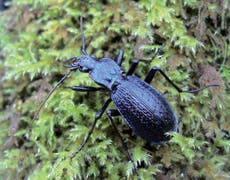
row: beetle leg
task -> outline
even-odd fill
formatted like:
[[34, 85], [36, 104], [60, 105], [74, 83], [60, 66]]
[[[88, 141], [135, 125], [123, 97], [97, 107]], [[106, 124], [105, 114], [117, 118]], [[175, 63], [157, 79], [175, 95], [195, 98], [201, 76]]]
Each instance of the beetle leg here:
[[96, 113], [95, 118], [95, 119], [99, 119], [103, 114], [111, 102], [112, 101], [110, 97], [109, 99], [107, 99], [105, 103], [103, 105], [101, 109]]
[[133, 61], [132, 59], [132, 64], [126, 74], [127, 75], [132, 75], [134, 72], [139, 62], [139, 60], [138, 59], [134, 59]]
[[80, 146], [75, 152], [70, 155], [70, 159], [72, 160], [76, 155], [77, 154], [81, 151], [87, 142], [93, 132], [94, 129], [98, 119], [95, 118], [95, 119], [92, 126], [84, 140]]
[[168, 76], [159, 68], [155, 67], [153, 67], [147, 75], [144, 80], [146, 82], [149, 84], [150, 84], [155, 75], [158, 70], [170, 84], [176, 89], [177, 89], [178, 92], [182, 92], [182, 90], [176, 85], [171, 81], [173, 80], [170, 80]]
[[114, 109], [108, 109], [107, 112], [111, 115], [109, 116], [114, 116], [112, 117], [116, 116], [120, 116], [120, 114], [118, 110]]
[[150, 84], [150, 83], [154, 77], [155, 73], [158, 71], [162, 74], [160, 75], [163, 75], [166, 80], [180, 93], [182, 92], [189, 93], [194, 93], [202, 90], [212, 86], [220, 86], [216, 84], [210, 85], [209, 85], [196, 89], [191, 90], [187, 90], [185, 91], [181, 89], [171, 80], [170, 79], [160, 68], [154, 67], [153, 67], [147, 75], [144, 80], [146, 82], [149, 84]]
[[69, 88], [75, 91], [86, 92], [90, 92], [101, 91], [105, 91], [106, 89], [102, 87], [93, 87], [79, 86], [66, 86], [63, 88]]
[[132, 153], [129, 151], [128, 147], [123, 138], [121, 134], [117, 128], [113, 120], [112, 116], [117, 116], [119, 112], [116, 110], [109, 109], [108, 111], [107, 109], [107, 115], [109, 119], [110, 120], [112, 125], [119, 137], [122, 143], [123, 148], [124, 148], [128, 155], [128, 156], [132, 163], [134, 168], [135, 173], [137, 174], [138, 180], [141, 180], [141, 178], [137, 167], [133, 159]]
[[120, 67], [121, 65], [123, 60], [123, 56], [124, 52], [122, 49], [120, 49], [119, 54], [117, 57], [116, 62]]
[[95, 119], [92, 126], [84, 140], [80, 146], [75, 152], [70, 155], [70, 159], [72, 160], [76, 155], [77, 154], [81, 151], [89, 139], [91, 135], [92, 134], [98, 119], [100, 119], [100, 118], [103, 114], [110, 103], [111, 102], [111, 98], [109, 98], [103, 105], [101, 109], [96, 113], [95, 118]]

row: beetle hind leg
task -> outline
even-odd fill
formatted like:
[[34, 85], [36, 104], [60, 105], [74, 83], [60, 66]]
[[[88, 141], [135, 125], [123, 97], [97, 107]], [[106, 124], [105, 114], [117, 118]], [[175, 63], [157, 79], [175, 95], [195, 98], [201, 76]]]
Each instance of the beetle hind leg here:
[[146, 82], [149, 84], [150, 84], [155, 75], [158, 70], [164, 78], [180, 93], [182, 92], [189, 93], [195, 93], [210, 87], [215, 86], [220, 86], [216, 84], [204, 86], [205, 87], [201, 87], [197, 89], [189, 90], [183, 90], [176, 85], [161, 69], [156, 67], [153, 67], [147, 75], [144, 80]]
[[149, 72], [145, 78], [144, 81], [148, 83], [149, 84], [150, 84], [156, 73], [157, 72], [159, 71], [168, 82], [179, 92], [183, 92], [182, 91], [174, 82], [173, 84], [173, 81], [169, 79], [169, 78], [160, 68], [154, 67], [149, 71]]
[[117, 111], [119, 110], [108, 109], [110, 110], [107, 110], [107, 115], [112, 125], [119, 137], [123, 147], [127, 153], [129, 158], [131, 161], [133, 165], [134, 169], [135, 172], [138, 178], [138, 180], [141, 180], [141, 178], [137, 167], [133, 159], [132, 153], [129, 151], [128, 147], [123, 138], [121, 134], [117, 128], [112, 117], [114, 116], [118, 116], [121, 114]]

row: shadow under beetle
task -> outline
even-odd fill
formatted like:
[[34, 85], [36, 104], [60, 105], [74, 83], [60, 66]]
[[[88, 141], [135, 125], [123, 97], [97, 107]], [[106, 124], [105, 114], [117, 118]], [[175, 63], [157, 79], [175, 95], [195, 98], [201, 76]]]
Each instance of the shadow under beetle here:
[[[67, 86], [64, 88], [69, 88], [75, 91], [87, 92], [102, 91], [106, 90], [111, 92], [110, 97], [105, 102], [100, 110], [96, 113], [94, 122], [86, 137], [78, 149], [70, 156], [71, 160], [76, 154], [80, 152], [90, 137], [94, 129], [98, 119], [102, 116], [105, 111], [120, 139], [124, 148], [127, 152], [139, 180], [141, 179], [138, 169], [128, 148], [117, 128], [112, 117], [121, 115], [125, 121], [134, 132], [145, 140], [150, 143], [164, 143], [171, 138], [164, 133], [171, 132], [177, 132], [178, 128], [178, 122], [177, 117], [164, 96], [157, 90], [150, 85], [151, 82], [156, 72], [160, 72], [169, 83], [179, 92], [194, 93], [211, 86], [219, 86], [217, 85], [209, 85], [198, 89], [185, 91], [182, 90], [170, 80], [166, 74], [160, 69], [155, 67], [154, 66], [143, 80], [133, 75], [139, 61], [137, 59], [133, 60], [132, 64], [126, 74], [122, 70], [121, 66], [123, 58], [123, 52], [121, 49], [115, 61], [114, 59], [108, 58], [102, 58], [98, 60], [95, 56], [87, 54], [85, 46], [85, 39], [82, 27], [82, 16], [80, 19], [80, 29], [82, 37], [82, 45], [81, 50], [82, 54], [78, 57], [73, 57], [67, 60], [75, 61], [69, 66], [69, 71], [53, 88], [41, 104], [35, 114], [34, 119], [36, 119], [42, 107], [53, 92], [70, 74], [73, 71], [79, 70], [80, 71], [89, 73], [90, 78], [102, 87], [71, 86]], [[110, 109], [106, 111], [107, 108], [112, 101], [117, 109]]]

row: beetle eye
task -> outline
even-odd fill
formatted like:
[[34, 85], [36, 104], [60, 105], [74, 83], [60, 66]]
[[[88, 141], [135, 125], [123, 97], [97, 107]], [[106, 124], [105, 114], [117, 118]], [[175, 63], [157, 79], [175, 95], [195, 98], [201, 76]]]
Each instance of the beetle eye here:
[[88, 68], [83, 66], [79, 66], [78, 69], [82, 72], [88, 72], [90, 70]]
[[82, 66], [78, 66], [79, 71], [80, 70], [83, 70], [84, 67]]

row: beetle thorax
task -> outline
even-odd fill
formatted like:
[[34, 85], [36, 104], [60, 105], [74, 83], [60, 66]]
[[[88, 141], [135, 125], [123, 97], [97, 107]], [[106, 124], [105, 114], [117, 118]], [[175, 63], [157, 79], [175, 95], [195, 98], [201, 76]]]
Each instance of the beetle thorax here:
[[74, 65], [71, 65], [82, 72], [89, 72], [93, 69], [94, 69], [95, 66], [97, 62], [96, 58], [92, 56], [88, 55], [82, 55], [77, 58], [78, 60], [78, 61], [72, 64]]
[[120, 66], [118, 66], [116, 62], [114, 60], [107, 58], [102, 58], [94, 64], [94, 68], [90, 71], [89, 70], [90, 78], [93, 80], [97, 83], [106, 87], [111, 90], [116, 81], [122, 77], [122, 72], [123, 72]]

